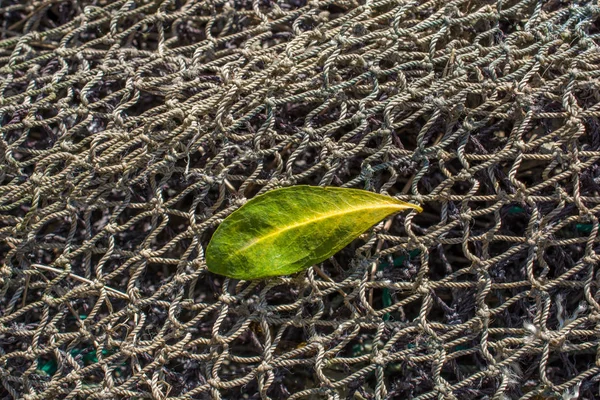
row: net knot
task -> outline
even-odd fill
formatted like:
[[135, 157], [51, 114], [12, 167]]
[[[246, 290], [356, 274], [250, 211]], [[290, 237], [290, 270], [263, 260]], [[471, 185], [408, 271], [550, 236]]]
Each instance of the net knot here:
[[7, 283], [12, 273], [11, 269], [5, 264], [0, 265], [0, 287]]
[[414, 290], [418, 293], [424, 295], [428, 294], [430, 291], [430, 285], [428, 280], [424, 279], [420, 280], [422, 281], [417, 281], [415, 284], [415, 288]]
[[39, 173], [34, 173], [30, 176], [29, 180], [32, 184], [32, 185], [37, 187], [41, 185], [44, 179], [43, 175]]
[[288, 70], [292, 69], [295, 65], [295, 64], [290, 58], [286, 56], [281, 59], [278, 65], [279, 67], [283, 69]]
[[236, 197], [231, 200], [231, 205], [242, 207], [248, 200], [246, 198], [240, 197]]
[[439, 109], [443, 111], [445, 111], [449, 110], [450, 106], [450, 104], [445, 98], [441, 97], [437, 97], [431, 96], [430, 101]]
[[420, 205], [424, 204], [425, 202], [424, 196], [418, 193], [412, 196], [412, 197], [414, 201], [415, 202]]
[[21, 121], [23, 125], [27, 128], [32, 128], [34, 125], [35, 120], [32, 119], [28, 117], [26, 118], [25, 118]]
[[333, 43], [337, 42], [338, 44], [343, 46], [344, 44], [348, 42], [348, 38], [347, 40], [344, 36], [338, 35], [332, 41]]
[[[41, 298], [43, 302], [50, 306], [52, 306], [55, 304], [56, 300], [51, 296], [47, 294], [43, 294]], [[46, 328], [47, 329], [50, 327]]]
[[308, 340], [309, 345], [310, 344], [315, 344], [319, 345], [324, 343], [327, 340], [323, 337], [324, 336], [316, 335], [312, 337]]
[[359, 111], [355, 113], [353, 117], [354, 122], [360, 122], [366, 118], [366, 114], [360, 111]]
[[74, 205], [69, 202], [65, 206], [65, 210], [70, 212], [74, 214], [77, 213], [78, 209]]
[[548, 335], [550, 336], [548, 340], [549, 343], [552, 347], [557, 348], [561, 348], [565, 343], [567, 339], [566, 335], [561, 336], [561, 335], [557, 333], [557, 334]]
[[127, 312], [127, 314], [132, 316], [138, 313], [139, 312], [139, 308], [136, 304], [132, 303], [129, 303], [126, 308]]
[[362, 168], [361, 174], [364, 178], [369, 179], [373, 177], [375, 172], [375, 171], [371, 166], [370, 164], [365, 164]]
[[387, 362], [386, 358], [388, 354], [388, 352], [384, 350], [380, 350], [375, 356], [371, 357], [371, 363], [382, 366], [386, 364]]
[[315, 134], [315, 130], [312, 127], [308, 126], [302, 129], [305, 133], [305, 134], [309, 136], [309, 137], [314, 135]]
[[487, 369], [486, 374], [491, 377], [494, 377], [499, 375], [503, 373], [502, 372], [500, 368], [499, 368], [495, 365], [490, 365]]
[[104, 288], [106, 286], [101, 281], [95, 280], [94, 279], [92, 286], [95, 289], [100, 290]]
[[526, 151], [527, 148], [525, 142], [522, 140], [518, 139], [513, 142], [513, 147], [522, 152]]
[[220, 387], [220, 379], [218, 378], [210, 378], [212, 379], [208, 379], [207, 382], [210, 386], [215, 387]]
[[482, 318], [483, 319], [489, 319], [490, 315], [489, 307], [484, 302], [476, 312], [476, 314]]
[[132, 357], [130, 356], [136, 355], [135, 346], [131, 344], [128, 343], [123, 345], [119, 349], [121, 353], [127, 357]]
[[466, 223], [470, 222], [473, 219], [472, 214], [470, 209], [468, 209], [466, 210], [460, 214], [460, 220]]
[[269, 363], [263, 361], [261, 364], [256, 367], [256, 371], [260, 373], [263, 373], [269, 371], [273, 369], [273, 367], [268, 364]]
[[436, 389], [439, 393], [443, 395], [443, 398], [454, 398], [454, 396], [451, 396], [452, 392], [453, 391], [449, 388], [448, 388], [447, 384], [443, 383], [439, 385], [436, 385]]
[[591, 322], [595, 322], [596, 323], [600, 322], [600, 313], [594, 310], [593, 309], [588, 317], [588, 318]]
[[538, 235], [534, 234], [534, 235], [528, 238], [527, 239], [527, 244], [532, 247], [537, 247], [538, 245]]
[[175, 276], [174, 279], [173, 279], [176, 284], [181, 285], [185, 284], [187, 280], [186, 275], [182, 274], [179, 274]]
[[243, 88], [246, 84], [247, 83], [243, 80], [238, 78], [234, 78], [229, 81], [229, 83], [234, 85], [235, 86], [239, 89]]
[[54, 264], [57, 266], [62, 267], [66, 267], [70, 264], [69, 260], [67, 256], [63, 254], [62, 254], [55, 260]]
[[118, 224], [114, 222], [109, 222], [104, 228], [105, 231], [112, 235], [113, 235], [118, 232]]
[[272, 108], [276, 106], [276, 103], [274, 98], [268, 97], [264, 99], [264, 104]]
[[223, 345], [227, 345], [226, 337], [223, 336], [217, 333], [213, 335], [211, 340], [212, 344]]
[[226, 304], [230, 305], [235, 303], [237, 299], [235, 297], [228, 294], [221, 294], [223, 295], [219, 296], [219, 300]]
[[148, 249], [143, 249], [139, 251], [139, 253], [142, 257], [146, 259], [150, 259], [152, 256], [152, 250]]

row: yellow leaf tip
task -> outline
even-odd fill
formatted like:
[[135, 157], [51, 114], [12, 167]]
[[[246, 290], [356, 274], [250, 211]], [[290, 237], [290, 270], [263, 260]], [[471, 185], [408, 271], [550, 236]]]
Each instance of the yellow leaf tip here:
[[401, 200], [393, 199], [396, 200], [397, 204], [400, 208], [399, 209], [401, 210], [409, 208], [416, 210], [420, 214], [423, 210], [424, 209], [420, 206], [416, 204], [402, 201]]

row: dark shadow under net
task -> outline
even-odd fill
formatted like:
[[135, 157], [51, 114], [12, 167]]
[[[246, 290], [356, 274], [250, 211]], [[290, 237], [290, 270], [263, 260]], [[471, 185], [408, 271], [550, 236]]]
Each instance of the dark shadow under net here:
[[[600, 8], [591, 0], [570, 6], [559, 0], [328, 1], [304, 0], [108, 1], [14, 0], [0, 6], [0, 397], [32, 400], [93, 398], [212, 399], [489, 399], [594, 398], [599, 395], [600, 365], [599, 223], [600, 211]], [[253, 282], [231, 281], [207, 272], [203, 252], [217, 224], [247, 199], [269, 189], [301, 184], [362, 188], [422, 204], [425, 212], [402, 214], [382, 223], [329, 260], [296, 276]]]

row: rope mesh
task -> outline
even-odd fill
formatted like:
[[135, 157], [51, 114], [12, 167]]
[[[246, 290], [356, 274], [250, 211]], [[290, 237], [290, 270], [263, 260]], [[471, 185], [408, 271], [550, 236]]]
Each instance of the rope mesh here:
[[[117, 1], [17, 0], [0, 2], [0, 396], [32, 400], [89, 398], [216, 399], [341, 399], [594, 398], [599, 395], [600, 365], [599, 220], [600, 214], [600, 55], [599, 6], [588, 0], [572, 6], [558, 0], [441, 1], [355, 0], [121, 0]], [[206, 272], [203, 250], [218, 223], [247, 199], [271, 189], [299, 184], [364, 188], [425, 206], [423, 214], [405, 213], [380, 224], [331, 259], [296, 276], [250, 282], [232, 281]]]

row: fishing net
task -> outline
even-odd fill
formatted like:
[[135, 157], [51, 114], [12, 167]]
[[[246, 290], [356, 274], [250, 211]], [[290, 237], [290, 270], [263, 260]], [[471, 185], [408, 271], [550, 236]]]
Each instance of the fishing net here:
[[[600, 54], [599, 7], [594, 1], [528, 0], [484, 1], [318, 0], [115, 0], [0, 1], [0, 397], [28, 399], [321, 399], [598, 398], [600, 377], [599, 230], [600, 204]], [[207, 273], [203, 252], [218, 223], [248, 199], [274, 188], [304, 184], [361, 188], [423, 205], [424, 213], [406, 212], [381, 223], [326, 262], [294, 276], [245, 283]]]

